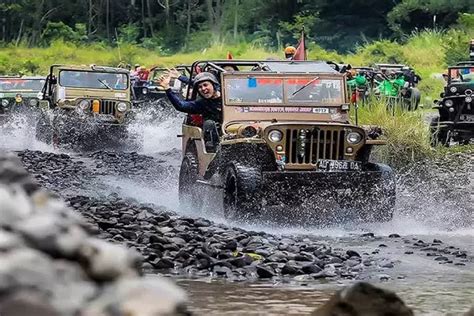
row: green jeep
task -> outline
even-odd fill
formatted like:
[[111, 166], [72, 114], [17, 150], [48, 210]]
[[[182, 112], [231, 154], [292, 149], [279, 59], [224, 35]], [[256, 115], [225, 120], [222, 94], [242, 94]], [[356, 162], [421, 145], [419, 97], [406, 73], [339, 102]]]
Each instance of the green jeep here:
[[24, 112], [28, 112], [38, 107], [41, 96], [41, 90], [45, 81], [45, 77], [30, 77], [10, 76], [6, 77], [2, 76], [0, 78], [0, 117], [5, 118], [9, 117], [13, 113]]
[[52, 65], [43, 88], [43, 98], [40, 102], [40, 107], [44, 110], [37, 125], [36, 134], [38, 139], [47, 143], [52, 142], [56, 144], [67, 143], [90, 144], [92, 140], [98, 140], [104, 138], [108, 140], [121, 140], [127, 136], [127, 124], [130, 119], [131, 113], [130, 76], [126, 69], [99, 66], [92, 65], [88, 66]]

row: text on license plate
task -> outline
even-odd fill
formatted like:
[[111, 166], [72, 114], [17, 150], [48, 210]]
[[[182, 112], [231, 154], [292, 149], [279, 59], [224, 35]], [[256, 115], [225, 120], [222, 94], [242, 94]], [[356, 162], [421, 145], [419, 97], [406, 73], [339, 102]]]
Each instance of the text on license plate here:
[[319, 159], [317, 163], [317, 169], [322, 170], [330, 171], [343, 170], [360, 171], [361, 169], [361, 163], [358, 161], [336, 160]]

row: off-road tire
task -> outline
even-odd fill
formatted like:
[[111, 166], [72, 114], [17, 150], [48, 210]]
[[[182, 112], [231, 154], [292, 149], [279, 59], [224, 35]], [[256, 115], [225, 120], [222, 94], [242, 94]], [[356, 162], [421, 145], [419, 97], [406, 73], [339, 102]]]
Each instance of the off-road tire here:
[[378, 222], [387, 222], [392, 220], [395, 209], [395, 205], [397, 192], [395, 176], [392, 169], [386, 165], [382, 164], [377, 164], [378, 168], [382, 173], [381, 180], [376, 184], [377, 189], [375, 193], [370, 200], [372, 204], [371, 212], [372, 216], [372, 219]]
[[421, 93], [419, 89], [417, 88], [411, 88], [410, 99], [409, 111], [413, 111], [418, 109], [419, 104], [421, 100]]
[[54, 132], [53, 128], [48, 118], [43, 114], [44, 115], [41, 115], [36, 125], [35, 131], [35, 135], [36, 139], [49, 145], [53, 142], [53, 138]]
[[178, 188], [179, 192], [179, 198], [180, 206], [188, 208], [191, 207], [200, 209], [201, 205], [200, 200], [197, 195], [197, 189], [198, 171], [199, 173], [198, 164], [198, 160], [196, 154], [192, 152], [186, 152], [181, 164], [179, 176], [179, 184]]
[[365, 193], [363, 194], [364, 204], [362, 210], [364, 215], [362, 219], [371, 222], [387, 222], [392, 220], [395, 208], [396, 196], [396, 180], [392, 169], [386, 165], [382, 164], [376, 164], [376, 170], [381, 172], [381, 177], [378, 182], [365, 189]]
[[224, 186], [224, 199], [223, 203], [224, 213], [224, 217], [228, 220], [238, 222], [248, 222], [258, 220], [261, 214], [262, 203], [261, 198], [262, 172], [259, 167], [242, 165], [244, 164], [233, 162], [235, 163], [230, 163], [225, 167], [223, 176]]
[[433, 148], [439, 144], [440, 144], [444, 146], [449, 146], [450, 140], [450, 133], [449, 129], [440, 127], [439, 124], [440, 117], [438, 116], [432, 119], [430, 123], [430, 143]]

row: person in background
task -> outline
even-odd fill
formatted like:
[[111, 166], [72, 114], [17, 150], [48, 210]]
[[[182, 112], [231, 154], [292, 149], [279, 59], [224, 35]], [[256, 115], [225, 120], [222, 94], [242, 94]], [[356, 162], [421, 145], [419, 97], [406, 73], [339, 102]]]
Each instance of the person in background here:
[[285, 59], [290, 60], [292, 60], [296, 52], [296, 48], [293, 46], [287, 46], [284, 51], [285, 55]]
[[140, 81], [147, 81], [149, 76], [150, 72], [146, 67], [140, 66], [137, 75], [139, 77]]

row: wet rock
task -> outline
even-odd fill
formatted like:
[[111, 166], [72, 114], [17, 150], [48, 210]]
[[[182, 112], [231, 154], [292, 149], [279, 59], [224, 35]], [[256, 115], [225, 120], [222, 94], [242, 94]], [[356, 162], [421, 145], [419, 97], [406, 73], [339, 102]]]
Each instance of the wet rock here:
[[185, 306], [187, 299], [186, 294], [181, 290], [175, 286], [168, 280], [154, 277], [147, 277], [142, 280], [130, 279], [124, 279], [109, 287], [98, 297], [86, 307], [83, 316], [110, 315], [110, 311], [114, 311], [114, 314], [121, 315], [138, 315], [143, 316], [166, 315], [172, 315], [176, 316], [183, 315], [190, 315]]
[[318, 272], [322, 271], [322, 268], [316, 264], [309, 264], [302, 267], [301, 270], [306, 274], [318, 273]]
[[323, 316], [363, 315], [386, 315], [409, 316], [414, 315], [413, 311], [408, 307], [404, 303], [395, 293], [374, 286], [367, 283], [356, 283], [355, 285], [349, 286], [333, 295], [330, 300], [321, 307], [314, 311], [312, 315]]
[[399, 238], [402, 237], [398, 234], [391, 234], [387, 237], [392, 238]]
[[348, 250], [346, 253], [349, 258], [352, 257], [359, 257], [359, 258], [361, 257], [359, 253], [355, 251], [351, 250]]
[[272, 268], [271, 268], [267, 266], [258, 265], [256, 268], [257, 273], [260, 278], [271, 278], [276, 275], [275, 274]]

